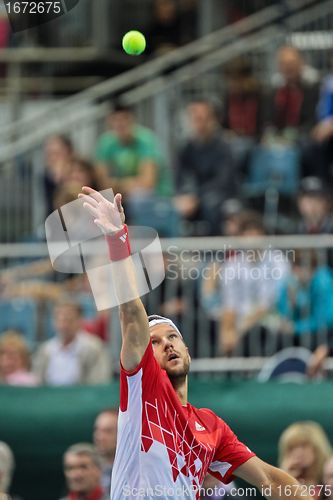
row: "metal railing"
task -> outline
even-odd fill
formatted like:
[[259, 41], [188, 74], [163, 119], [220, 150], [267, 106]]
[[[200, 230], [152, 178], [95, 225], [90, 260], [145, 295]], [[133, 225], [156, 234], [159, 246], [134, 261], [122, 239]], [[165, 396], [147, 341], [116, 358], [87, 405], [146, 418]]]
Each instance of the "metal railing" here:
[[[98, 103], [99, 99], [121, 92], [123, 100], [136, 106], [139, 120], [144, 124], [154, 128], [163, 146], [165, 155], [170, 165], [173, 160], [172, 154], [181, 136], [180, 114], [184, 104], [194, 96], [212, 94], [223, 95], [223, 81], [219, 69], [236, 56], [243, 55], [253, 61], [255, 69], [260, 67], [266, 78], [273, 70], [272, 54], [279, 44], [284, 42], [293, 30], [305, 30], [316, 21], [326, 27], [333, 13], [333, 3], [328, 0], [319, 3], [308, 0], [287, 3], [291, 9], [302, 8], [301, 13], [283, 9], [281, 5], [269, 8], [203, 39], [136, 68], [109, 81], [99, 84], [73, 97], [51, 106], [48, 111], [38, 113], [32, 118], [23, 120], [1, 132], [3, 140], [0, 147], [0, 173], [2, 185], [6, 187], [6, 194], [1, 201], [0, 211], [3, 221], [1, 232], [2, 241], [16, 241], [34, 231], [43, 219], [43, 193], [40, 188], [40, 178], [43, 168], [42, 148], [43, 142], [48, 135], [59, 132], [70, 134], [81, 154], [92, 156], [98, 135], [103, 129], [108, 107], [105, 102]], [[24, 163], [24, 185], [22, 179], [22, 163]], [[179, 67], [180, 61], [187, 61], [187, 65]], [[235, 42], [235, 33], [240, 36]], [[198, 50], [200, 57], [194, 58]], [[267, 24], [271, 27], [259, 28]]]
[[[230, 250], [279, 249], [291, 257], [291, 267], [293, 251], [300, 250], [304, 258], [303, 265], [308, 265], [308, 251], [313, 251], [317, 255], [318, 265], [326, 269], [329, 251], [333, 248], [333, 236], [324, 235], [322, 236], [281, 236], [250, 239], [246, 238], [227, 238], [223, 237], [209, 238], [167, 239], [161, 241], [166, 261], [166, 279], [160, 287], [143, 297], [148, 314], [159, 313], [172, 317], [181, 330], [194, 360], [192, 370], [199, 373], [207, 372], [255, 374], [261, 369], [268, 357], [274, 354], [276, 350], [293, 345], [296, 337], [289, 334], [284, 336], [282, 344], [261, 345], [256, 338], [250, 346], [250, 352], [244, 357], [245, 351], [237, 350], [233, 356], [224, 359], [217, 354], [219, 323], [216, 316], [212, 317], [207, 310], [200, 291], [202, 282], [206, 279], [202, 269], [216, 261], [221, 262], [216, 256], [226, 255]], [[2, 269], [1, 274], [20, 258], [48, 257], [46, 244], [31, 245], [11, 244], [9, 245], [0, 245], [0, 261]], [[112, 352], [116, 359], [119, 354], [120, 344], [120, 335], [118, 315], [112, 314], [111, 332]], [[325, 343], [328, 339], [326, 331], [311, 332], [312, 343]], [[44, 341], [48, 336], [47, 331], [40, 331], [34, 340]], [[300, 335], [298, 339], [300, 345], [308, 346], [309, 337]], [[38, 304], [39, 313], [50, 314], [50, 307]], [[331, 358], [326, 365], [327, 370], [333, 370], [333, 361]], [[38, 321], [44, 328], [48, 323], [45, 317]], [[278, 316], [272, 303], [271, 314]], [[13, 299], [20, 306], [22, 298]], [[273, 327], [272, 335], [279, 333]], [[223, 298], [221, 304], [221, 313], [223, 309]], [[228, 293], [227, 285], [224, 293]], [[92, 303], [92, 296], [88, 294]], [[170, 263], [174, 266], [171, 270]], [[332, 275], [332, 271], [326, 271]]]
[[314, 3], [314, 0], [288, 0], [285, 5], [271, 6], [232, 25], [219, 30], [187, 45], [162, 56], [157, 59], [144, 64], [110, 80], [106, 81], [52, 106], [45, 112], [31, 118], [27, 118], [5, 127], [0, 127], [0, 138], [10, 137], [14, 134], [18, 137], [23, 134], [36, 122], [39, 127], [43, 127], [43, 121], [50, 122], [50, 113], [59, 115], [62, 111], [66, 115], [78, 106], [84, 105], [97, 99], [102, 99], [115, 93], [120, 93], [129, 87], [136, 86], [149, 78], [154, 78], [158, 76], [180, 64], [185, 64], [194, 58], [198, 58], [225, 44], [233, 42], [236, 38], [268, 25], [274, 22], [278, 23], [283, 21], [287, 13], [291, 14], [296, 10], [300, 10]]

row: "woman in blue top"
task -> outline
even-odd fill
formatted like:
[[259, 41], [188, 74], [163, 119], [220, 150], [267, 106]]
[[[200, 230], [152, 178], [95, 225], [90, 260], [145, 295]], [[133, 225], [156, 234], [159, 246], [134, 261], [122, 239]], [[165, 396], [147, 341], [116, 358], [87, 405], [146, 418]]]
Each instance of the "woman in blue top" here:
[[292, 273], [281, 290], [277, 306], [278, 311], [282, 317], [290, 321], [296, 340], [295, 344], [299, 342], [299, 338], [305, 334], [311, 334], [312, 339], [311, 345], [316, 346], [321, 339], [320, 334], [332, 330], [333, 332], [333, 275], [332, 271], [329, 267], [318, 262], [318, 255], [314, 251], [306, 252], [295, 251], [295, 257], [292, 267]]

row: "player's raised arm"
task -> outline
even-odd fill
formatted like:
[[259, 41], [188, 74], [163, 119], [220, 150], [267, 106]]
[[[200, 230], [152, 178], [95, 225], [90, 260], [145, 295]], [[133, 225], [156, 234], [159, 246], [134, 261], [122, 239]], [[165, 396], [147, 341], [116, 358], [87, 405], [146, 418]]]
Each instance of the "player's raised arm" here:
[[121, 201], [122, 199], [121, 194], [116, 194], [113, 203], [109, 201], [98, 192], [89, 187], [82, 187], [83, 194], [79, 194], [79, 198], [83, 199], [83, 205], [91, 214], [94, 219], [94, 223], [98, 226], [105, 235], [108, 240], [111, 260], [118, 262], [113, 266], [114, 272], [114, 278], [116, 289], [121, 290], [126, 285], [128, 292], [128, 296], [137, 297], [121, 305], [120, 306], [120, 315], [122, 335], [121, 362], [125, 370], [132, 370], [136, 368], [140, 362], [150, 341], [147, 315], [141, 300], [137, 291], [137, 286], [134, 269], [131, 257], [126, 250], [128, 247], [128, 239], [127, 228], [125, 224], [125, 216]]

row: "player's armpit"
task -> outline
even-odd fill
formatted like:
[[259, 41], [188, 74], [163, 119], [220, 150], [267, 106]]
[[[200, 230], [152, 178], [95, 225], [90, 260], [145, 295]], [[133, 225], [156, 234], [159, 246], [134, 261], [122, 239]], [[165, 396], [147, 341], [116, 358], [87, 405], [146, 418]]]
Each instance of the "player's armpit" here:
[[297, 500], [313, 500], [313, 497], [309, 496], [304, 496], [300, 488], [300, 485], [297, 480], [285, 472], [266, 463], [257, 457], [253, 457], [234, 471], [234, 475], [257, 487], [260, 493], [268, 499], [273, 500], [286, 500], [291, 498]]

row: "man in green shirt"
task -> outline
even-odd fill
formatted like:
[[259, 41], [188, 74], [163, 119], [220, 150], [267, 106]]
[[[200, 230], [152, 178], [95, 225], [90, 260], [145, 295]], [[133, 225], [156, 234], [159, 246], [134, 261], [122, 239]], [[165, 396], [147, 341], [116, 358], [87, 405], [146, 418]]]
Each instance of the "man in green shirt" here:
[[131, 108], [117, 105], [109, 116], [110, 129], [101, 136], [97, 145], [96, 154], [97, 166], [104, 188], [112, 186], [115, 192], [120, 191], [124, 193], [126, 199], [136, 196], [154, 194], [160, 196], [171, 196], [171, 183], [157, 139], [151, 130], [136, 124], [134, 114]]
[[112, 187], [115, 192], [123, 192], [129, 223], [137, 225], [147, 225], [154, 228], [163, 236], [168, 237], [177, 236], [179, 219], [178, 214], [173, 206], [171, 173], [164, 159], [157, 139], [153, 131], [137, 124], [133, 110], [128, 107], [117, 105], [110, 114], [108, 121], [110, 129], [101, 136], [97, 144], [96, 155], [98, 173], [102, 188], [106, 189]]

